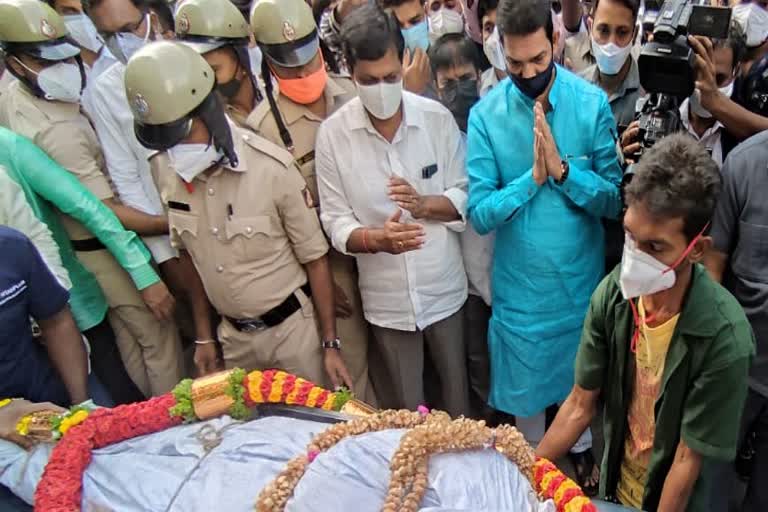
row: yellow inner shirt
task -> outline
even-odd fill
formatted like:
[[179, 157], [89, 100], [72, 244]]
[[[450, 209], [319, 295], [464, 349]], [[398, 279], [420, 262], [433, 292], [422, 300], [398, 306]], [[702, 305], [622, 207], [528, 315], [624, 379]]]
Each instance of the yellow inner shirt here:
[[640, 336], [637, 343], [635, 356], [636, 372], [628, 416], [628, 429], [624, 447], [624, 455], [620, 470], [620, 476], [617, 488], [617, 497], [623, 505], [641, 509], [647, 474], [648, 464], [652, 450], [655, 432], [655, 403], [660, 391], [667, 352], [679, 318], [679, 313], [661, 325], [652, 328], [645, 325], [645, 313], [641, 298], [638, 302], [638, 311], [641, 321]]

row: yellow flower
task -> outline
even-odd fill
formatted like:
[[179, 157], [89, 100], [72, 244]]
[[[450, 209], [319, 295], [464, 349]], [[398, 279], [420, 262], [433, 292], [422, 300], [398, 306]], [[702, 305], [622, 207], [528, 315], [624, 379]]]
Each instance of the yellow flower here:
[[8, 398], [0, 400], [0, 408], [1, 408], [7, 405], [12, 402], [12, 399]]
[[285, 378], [288, 375], [284, 372], [280, 371], [275, 374], [272, 384], [270, 393], [268, 399], [269, 403], [280, 403], [282, 396], [282, 390]]
[[569, 479], [561, 484], [557, 489], [554, 496], [554, 500], [556, 504], [559, 504], [561, 501], [565, 492], [571, 489], [577, 489], [580, 487], [573, 481]]
[[564, 508], [564, 512], [581, 512], [582, 508], [592, 502], [588, 498], [583, 496], [578, 496], [571, 500]]
[[262, 403], [264, 399], [261, 392], [261, 386], [263, 378], [261, 372], [257, 371], [253, 371], [249, 376], [249, 386], [248, 384], [250, 399], [255, 403]]
[[335, 402], [336, 395], [333, 393], [329, 393], [324, 403], [321, 408], [325, 410], [331, 410]]
[[73, 426], [71, 422], [70, 418], [64, 418], [61, 422], [59, 428], [60, 433], [63, 435]]
[[311, 389], [308, 395], [307, 400], [305, 405], [308, 407], [313, 407], [316, 405], [316, 401], [320, 394], [323, 392], [322, 388], [316, 386]]
[[80, 424], [87, 419], [88, 415], [89, 415], [88, 411], [84, 410], [81, 409], [71, 416], [71, 426], [79, 425]]
[[28, 435], [29, 431], [29, 425], [32, 420], [32, 415], [28, 415], [23, 417], [19, 421], [16, 426], [16, 430], [20, 435], [24, 436]]
[[544, 493], [548, 489], [549, 485], [553, 478], [557, 477], [560, 473], [557, 471], [550, 471], [544, 475], [540, 484], [540, 492]]

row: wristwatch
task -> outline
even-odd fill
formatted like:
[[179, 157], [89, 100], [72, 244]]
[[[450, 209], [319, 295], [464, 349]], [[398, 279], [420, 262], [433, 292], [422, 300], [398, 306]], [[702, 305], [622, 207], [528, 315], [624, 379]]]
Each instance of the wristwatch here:
[[561, 163], [561, 169], [562, 171], [560, 179], [555, 180], [556, 185], [560, 185], [564, 184], [568, 177], [569, 173], [569, 164], [566, 160], [562, 160]]
[[332, 349], [341, 350], [341, 341], [338, 337], [333, 340], [327, 341], [322, 341], [322, 348], [325, 349]]

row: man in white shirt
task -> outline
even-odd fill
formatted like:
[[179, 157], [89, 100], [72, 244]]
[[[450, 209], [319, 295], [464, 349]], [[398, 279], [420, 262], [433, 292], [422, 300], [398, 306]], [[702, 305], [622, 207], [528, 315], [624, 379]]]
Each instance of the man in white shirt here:
[[[85, 2], [87, 13], [105, 40], [108, 47], [119, 61], [100, 74], [90, 86], [85, 104], [100, 140], [111, 179], [123, 202], [127, 205], [152, 215], [164, 215], [162, 203], [151, 174], [148, 159], [150, 151], [140, 145], [134, 134], [134, 122], [124, 90], [123, 79], [126, 62], [144, 43], [173, 33], [172, 19], [161, 22], [161, 18], [172, 17], [169, 12], [147, 0], [91, 0]], [[179, 255], [171, 247], [168, 235], [142, 238], [165, 274], [164, 264]]]
[[345, 55], [360, 94], [323, 123], [317, 135], [316, 162], [323, 225], [337, 251], [356, 255], [365, 317], [372, 325], [376, 342], [394, 382], [392, 388], [399, 406], [414, 409], [423, 402], [424, 342], [428, 347], [441, 382], [444, 408], [453, 415], [468, 414], [469, 408], [465, 353], [463, 307], [467, 297], [467, 281], [462, 262], [458, 233], [464, 230], [467, 181], [464, 168], [464, 142], [451, 113], [436, 102], [402, 91], [402, 59], [404, 44], [397, 21], [374, 5], [366, 5], [352, 12], [344, 23]]

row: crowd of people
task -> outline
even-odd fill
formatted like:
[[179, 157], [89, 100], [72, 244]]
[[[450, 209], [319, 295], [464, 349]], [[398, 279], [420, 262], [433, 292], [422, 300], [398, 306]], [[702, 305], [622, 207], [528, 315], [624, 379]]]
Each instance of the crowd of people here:
[[[67, 406], [90, 401], [108, 407], [166, 393], [187, 376], [203, 376], [225, 368], [280, 368], [330, 388], [343, 386], [374, 407], [416, 409], [421, 403], [493, 423], [514, 423], [542, 457], [570, 457], [578, 482], [587, 493], [640, 510], [768, 511], [768, 432], [768, 207], [763, 194], [768, 188], [768, 11], [764, 0], [744, 0], [731, 6], [726, 38], [679, 35], [695, 84], [689, 96], [676, 98], [664, 114], [679, 121], [679, 130], [649, 144], [645, 105], [655, 97], [644, 79], [641, 53], [654, 39], [651, 2], [626, 0], [179, 0], [0, 0], [0, 369], [0, 415], [0, 439], [27, 445], [14, 431], [17, 419], [40, 403]], [[593, 438], [590, 425], [602, 418], [602, 436]], [[14, 502], [8, 490], [0, 487], [0, 505]]]

